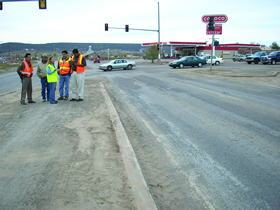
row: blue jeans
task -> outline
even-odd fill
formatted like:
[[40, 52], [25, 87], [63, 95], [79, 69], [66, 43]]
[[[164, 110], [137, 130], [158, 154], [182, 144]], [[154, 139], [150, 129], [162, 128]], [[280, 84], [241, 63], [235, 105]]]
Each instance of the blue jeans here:
[[64, 83], [65, 85], [65, 97], [69, 98], [69, 92], [70, 76], [68, 75], [60, 75], [59, 80], [59, 92], [61, 97], [64, 97]]
[[41, 78], [41, 86], [42, 84], [41, 89], [41, 93], [43, 101], [44, 100], [46, 100], [46, 93], [45, 93], [47, 89], [47, 99], [50, 99], [50, 89], [48, 81], [47, 83], [47, 78]]
[[50, 88], [50, 102], [51, 104], [55, 102], [55, 98], [56, 84], [58, 83], [54, 82], [52, 83], [48, 83]]

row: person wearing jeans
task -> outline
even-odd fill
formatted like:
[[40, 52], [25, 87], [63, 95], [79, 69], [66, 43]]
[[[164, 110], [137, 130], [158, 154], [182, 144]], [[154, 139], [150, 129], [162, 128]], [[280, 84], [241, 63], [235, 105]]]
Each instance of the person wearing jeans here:
[[[41, 82], [41, 89], [42, 101], [45, 102], [46, 102], [46, 98], [49, 102], [50, 95], [50, 91], [49, 86], [47, 80], [47, 73], [46, 68], [48, 64], [48, 58], [46, 54], [44, 54], [42, 55], [42, 59], [39, 63], [37, 69], [37, 76], [40, 78]], [[47, 91], [47, 98], [46, 95], [46, 89]]]
[[48, 65], [46, 69], [47, 73], [47, 80], [49, 84], [50, 90], [50, 104], [56, 104], [59, 102], [55, 100], [55, 94], [57, 81], [58, 79], [57, 75], [57, 70], [54, 65], [55, 60], [54, 59], [53, 57], [50, 57], [48, 63]]
[[[60, 98], [59, 96], [58, 100], [68, 100], [69, 96], [69, 88], [71, 73], [71, 67], [69, 63], [71, 60], [68, 56], [68, 52], [65, 50], [63, 51], [62, 52], [62, 58], [59, 60], [57, 70], [58, 68], [59, 74], [59, 88]], [[64, 85], [65, 87], [65, 96], [64, 93]]]

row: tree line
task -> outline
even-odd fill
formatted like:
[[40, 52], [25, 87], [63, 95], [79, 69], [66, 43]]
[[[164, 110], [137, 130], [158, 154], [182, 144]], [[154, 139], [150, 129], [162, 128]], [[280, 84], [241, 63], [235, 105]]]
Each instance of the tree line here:
[[21, 51], [27, 49], [31, 50], [32, 49], [36, 51], [56, 51], [54, 52], [65, 50], [69, 50], [69, 51], [75, 48], [80, 49], [78, 50], [86, 52], [89, 48], [90, 45], [94, 51], [108, 50], [106, 49], [115, 50], [113, 49], [132, 51], [138, 51], [142, 48], [141, 44], [133, 43], [55, 43], [37, 44], [19, 43], [11, 42], [9, 43], [4, 43], [0, 45], [0, 54], [10, 52]]

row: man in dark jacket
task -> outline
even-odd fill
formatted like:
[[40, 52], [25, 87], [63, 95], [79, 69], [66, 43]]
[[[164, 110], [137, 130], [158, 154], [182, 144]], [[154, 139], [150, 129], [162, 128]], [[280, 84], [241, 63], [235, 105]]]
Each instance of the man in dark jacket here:
[[33, 66], [31, 62], [31, 54], [29, 53], [28, 52], [25, 56], [25, 60], [20, 64], [17, 70], [17, 72], [21, 79], [22, 85], [21, 99], [21, 103], [22, 105], [26, 105], [25, 101], [26, 95], [27, 94], [28, 103], [36, 103], [36, 102], [32, 100], [32, 79], [31, 79], [33, 75]]
[[[41, 89], [42, 101], [45, 102], [46, 102], [46, 97], [49, 102], [50, 94], [50, 90], [49, 85], [47, 81], [47, 70], [46, 70], [48, 63], [48, 58], [46, 54], [44, 54], [42, 55], [42, 59], [39, 63], [37, 67], [37, 76], [40, 78], [41, 82]], [[46, 88], [47, 90], [47, 98], [46, 95]]]

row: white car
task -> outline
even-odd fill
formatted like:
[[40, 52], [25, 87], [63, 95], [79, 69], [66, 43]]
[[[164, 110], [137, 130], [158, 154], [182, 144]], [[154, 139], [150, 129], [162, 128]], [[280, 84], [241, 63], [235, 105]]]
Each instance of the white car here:
[[[223, 63], [223, 58], [220, 58], [216, 56], [213, 56], [212, 60], [212, 64], [218, 65], [222, 63]], [[208, 65], [209, 64], [211, 63], [211, 56], [204, 56], [203, 59], [205, 59]]]
[[115, 60], [112, 60], [111, 62], [104, 64], [101, 65], [100, 64], [99, 69], [106, 71], [112, 71], [112, 69], [118, 69], [123, 68], [125, 71], [126, 69], [131, 70], [133, 66], [134, 67], [136, 66], [135, 62], [131, 62], [123, 59], [119, 59]]

